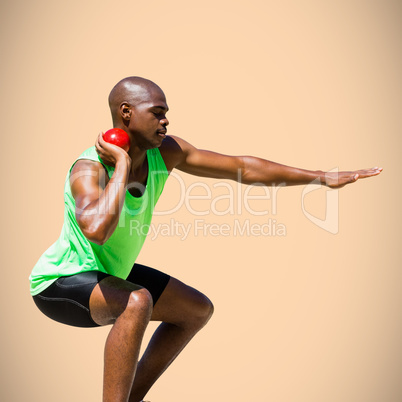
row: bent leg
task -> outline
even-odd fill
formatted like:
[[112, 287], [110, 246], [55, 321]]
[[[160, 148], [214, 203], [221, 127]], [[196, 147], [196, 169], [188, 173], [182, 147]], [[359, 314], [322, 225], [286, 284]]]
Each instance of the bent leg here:
[[209, 320], [213, 312], [213, 306], [210, 300], [204, 295], [192, 287], [188, 286], [174, 278], [170, 278], [168, 284], [154, 307], [151, 320], [162, 322], [155, 332], [138, 365], [137, 373], [135, 377], [129, 401], [132, 402], [137, 402], [143, 399], [151, 387], [160, 376], [168, 367], [193, 337]]
[[110, 276], [99, 282], [92, 291], [89, 303], [91, 316], [94, 322], [100, 325], [113, 324], [105, 344], [104, 361], [103, 402], [127, 402], [136, 372], [140, 348], [144, 333], [152, 314], [152, 297], [146, 289], [118, 278]]

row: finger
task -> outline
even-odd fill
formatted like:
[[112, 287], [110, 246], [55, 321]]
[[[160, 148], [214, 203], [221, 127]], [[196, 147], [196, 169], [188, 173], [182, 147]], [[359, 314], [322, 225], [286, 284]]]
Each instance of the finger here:
[[104, 139], [103, 138], [103, 132], [100, 132], [98, 136], [97, 141], [100, 147], [103, 148], [105, 143]]
[[95, 144], [96, 151], [97, 151], [99, 155], [99, 153], [102, 149], [100, 142], [100, 139], [102, 135], [102, 133], [100, 133], [97, 138]]
[[359, 176], [362, 178], [370, 177], [375, 176], [381, 173], [383, 169], [382, 168], [378, 168], [374, 169], [370, 169], [358, 171]]
[[375, 167], [377, 168], [372, 168], [362, 169], [355, 172], [362, 173], [368, 173], [375, 172], [379, 171], [380, 168], [379, 168]]

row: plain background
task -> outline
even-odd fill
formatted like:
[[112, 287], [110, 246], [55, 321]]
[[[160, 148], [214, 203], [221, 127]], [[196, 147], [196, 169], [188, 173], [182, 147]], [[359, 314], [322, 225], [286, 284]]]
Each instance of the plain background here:
[[[112, 86], [124, 76], [137, 75], [152, 79], [164, 89], [169, 105], [170, 133], [183, 137], [196, 146], [229, 154], [248, 154], [307, 169], [356, 169], [382, 165], [384, 172], [378, 177], [361, 181], [339, 191], [339, 233], [330, 234], [307, 219], [301, 207], [302, 186], [280, 190], [276, 215], [255, 216], [244, 210], [237, 214], [194, 216], [184, 207], [170, 216], [156, 216], [154, 224], [168, 224], [171, 220], [192, 225], [197, 217], [206, 223], [228, 224], [232, 229], [235, 221], [262, 224], [271, 218], [286, 227], [286, 236], [221, 236], [192, 234], [184, 241], [174, 234], [147, 241], [138, 261], [162, 269], [205, 292], [215, 304], [215, 316], [151, 390], [147, 399], [159, 401], [369, 402], [396, 402], [402, 400], [401, 334], [400, 159], [401, 144], [402, 72], [402, 2], [395, 0], [257, 1], [218, 0], [198, 2], [180, 1], [24, 1], [2, 1], [1, 30], [2, 214], [1, 367], [0, 400], [48, 402], [101, 401], [103, 347], [109, 328], [77, 329], [52, 322], [37, 310], [29, 294], [28, 274], [41, 254], [58, 238], [63, 220], [63, 181], [72, 161], [85, 149], [93, 145], [98, 133], [112, 126], [106, 100]], [[325, 217], [326, 188], [306, 196], [306, 207], [313, 216]], [[177, 202], [178, 181], [169, 180], [158, 207], [166, 209]], [[193, 202], [199, 210], [209, 209], [208, 201]], [[200, 179], [182, 175], [187, 186]], [[255, 200], [255, 209], [272, 208]], [[212, 187], [214, 180], [200, 180]]]

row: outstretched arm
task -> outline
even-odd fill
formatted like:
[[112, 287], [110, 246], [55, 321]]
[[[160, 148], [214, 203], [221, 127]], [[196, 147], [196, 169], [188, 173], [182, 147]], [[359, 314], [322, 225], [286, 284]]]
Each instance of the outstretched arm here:
[[369, 169], [364, 169], [352, 171], [330, 172], [325, 172], [320, 170], [314, 171], [296, 168], [284, 165], [258, 158], [245, 156], [247, 157], [243, 157], [244, 164], [244, 168], [242, 176], [242, 182], [249, 184], [258, 183], [269, 185], [282, 183], [287, 186], [308, 184], [317, 179], [323, 184], [331, 188], [340, 188], [346, 185], [354, 182], [360, 179], [378, 175], [383, 169], [377, 167]]
[[353, 171], [333, 172], [326, 172], [318, 170], [314, 171], [296, 168], [284, 165], [256, 157], [248, 156], [230, 156], [204, 150], [198, 149], [182, 139], [177, 137], [170, 136], [167, 146], [174, 152], [169, 152], [175, 155], [172, 161], [173, 167], [190, 174], [206, 177], [230, 179], [246, 184], [257, 184], [270, 186], [276, 184], [280, 184], [288, 186], [308, 184], [319, 178], [321, 184], [325, 185], [332, 188], [340, 188], [347, 184], [352, 183], [360, 179], [378, 175], [383, 169], [377, 167], [370, 169], [365, 169]]

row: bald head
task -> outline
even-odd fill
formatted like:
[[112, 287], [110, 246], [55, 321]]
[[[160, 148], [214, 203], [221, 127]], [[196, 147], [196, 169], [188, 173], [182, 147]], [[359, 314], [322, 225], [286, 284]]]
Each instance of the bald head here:
[[148, 102], [154, 94], [158, 92], [164, 94], [160, 87], [150, 80], [141, 77], [132, 76], [123, 79], [116, 84], [110, 93], [108, 99], [114, 125], [119, 121], [119, 111], [122, 104], [127, 103], [134, 107], [144, 102]]

